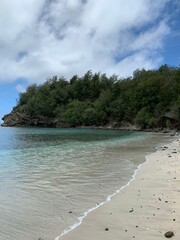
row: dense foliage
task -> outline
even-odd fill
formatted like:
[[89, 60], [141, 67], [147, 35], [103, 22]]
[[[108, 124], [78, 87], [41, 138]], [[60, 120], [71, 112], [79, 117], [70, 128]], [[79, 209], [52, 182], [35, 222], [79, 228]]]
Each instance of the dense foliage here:
[[88, 72], [82, 77], [74, 76], [68, 81], [63, 77], [59, 78], [53, 77], [40, 86], [34, 85], [29, 86], [25, 93], [21, 93], [17, 105], [15, 109], [31, 117], [42, 116], [53, 118], [56, 125], [63, 126], [103, 126], [108, 125], [117, 126], [124, 126], [129, 123], [137, 125], [143, 128], [155, 128], [160, 127], [179, 128], [180, 124], [180, 68], [171, 67], [163, 64], [158, 70], [136, 70], [133, 75], [133, 78], [120, 79], [115, 75], [108, 77], [104, 74]]

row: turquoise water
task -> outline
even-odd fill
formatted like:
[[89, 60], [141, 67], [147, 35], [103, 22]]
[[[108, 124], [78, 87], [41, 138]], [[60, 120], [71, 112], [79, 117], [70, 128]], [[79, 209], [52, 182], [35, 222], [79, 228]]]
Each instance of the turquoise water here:
[[4, 128], [0, 127], [0, 193], [0, 240], [8, 239], [29, 240], [42, 238], [44, 240], [53, 240], [66, 228], [77, 222], [77, 218], [83, 214], [88, 209], [93, 207], [98, 203], [103, 202], [108, 196], [127, 183], [133, 174], [138, 165], [145, 161], [145, 154], [155, 151], [155, 147], [160, 142], [165, 142], [169, 141], [169, 137], [165, 135], [139, 132], [129, 132], [105, 130], [77, 129], [13, 128]]

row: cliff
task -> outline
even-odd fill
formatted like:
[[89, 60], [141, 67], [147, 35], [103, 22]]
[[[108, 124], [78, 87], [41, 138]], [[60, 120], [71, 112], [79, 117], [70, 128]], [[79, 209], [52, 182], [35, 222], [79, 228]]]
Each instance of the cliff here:
[[26, 114], [22, 113], [21, 113], [17, 110], [13, 110], [12, 112], [4, 116], [2, 119], [5, 122], [1, 125], [4, 126], [11, 126], [9, 127], [16, 126], [31, 126], [48, 127], [55, 127], [56, 123], [56, 120], [54, 119], [43, 116], [40, 116], [32, 117]]

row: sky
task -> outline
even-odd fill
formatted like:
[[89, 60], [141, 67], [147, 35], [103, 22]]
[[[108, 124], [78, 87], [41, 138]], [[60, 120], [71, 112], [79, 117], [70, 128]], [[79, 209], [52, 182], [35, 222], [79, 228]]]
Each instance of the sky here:
[[28, 85], [35, 83], [41, 84], [49, 78], [56, 76], [63, 76], [68, 79], [76, 74], [81, 76], [88, 71], [105, 73], [108, 75], [116, 74], [120, 77], [127, 77], [132, 76], [134, 70], [139, 69], [155, 69], [164, 64], [179, 67], [180, 61], [180, 0], [125, 0], [56, 0], [0, 0], [0, 108], [0, 120], [4, 114], [9, 113], [16, 104], [18, 100], [19, 93], [24, 92]]

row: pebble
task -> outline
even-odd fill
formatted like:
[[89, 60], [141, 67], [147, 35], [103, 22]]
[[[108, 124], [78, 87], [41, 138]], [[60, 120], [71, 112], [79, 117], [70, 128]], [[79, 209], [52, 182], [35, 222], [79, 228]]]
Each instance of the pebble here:
[[164, 234], [166, 238], [170, 238], [174, 236], [174, 233], [171, 231], [169, 231]]

